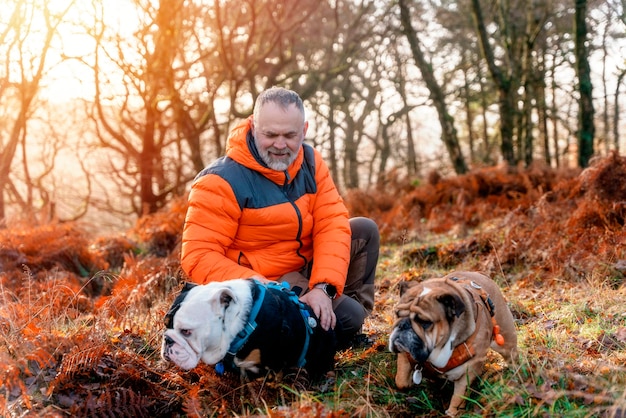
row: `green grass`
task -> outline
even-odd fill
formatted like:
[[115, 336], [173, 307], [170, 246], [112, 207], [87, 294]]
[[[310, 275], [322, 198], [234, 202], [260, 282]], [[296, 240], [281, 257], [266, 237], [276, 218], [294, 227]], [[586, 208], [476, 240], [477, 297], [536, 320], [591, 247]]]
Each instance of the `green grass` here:
[[[6, 416], [46, 416], [53, 411], [65, 416], [84, 411], [97, 415], [109, 409], [150, 412], [154, 416], [165, 410], [168, 416], [193, 416], [193, 410], [204, 416], [285, 416], [440, 417], [448, 406], [453, 384], [435, 380], [424, 380], [420, 385], [401, 391], [395, 388], [395, 355], [387, 350], [388, 336], [392, 326], [399, 281], [447, 273], [441, 266], [407, 262], [404, 256], [410, 251], [400, 246], [382, 248], [377, 280], [379, 286], [374, 313], [366, 322], [364, 330], [376, 341], [374, 347], [366, 350], [347, 350], [337, 354], [335, 380], [328, 385], [312, 384], [298, 376], [268, 376], [255, 381], [244, 381], [232, 376], [217, 377], [210, 367], [203, 366], [187, 373], [163, 362], [159, 354], [162, 335], [162, 319], [173, 297], [171, 277], [151, 270], [140, 262], [125, 268], [120, 277], [105, 274], [106, 281], [113, 282], [130, 276], [151, 277], [155, 281], [141, 280], [142, 286], [119, 290], [91, 311], [82, 314], [75, 312], [76, 299], [58, 276], [50, 275], [46, 295], [35, 288], [31, 276], [26, 276], [29, 287], [16, 291], [1, 287], [0, 321], [4, 351], [0, 356], [4, 365], [0, 371], [0, 413]], [[473, 383], [467, 395], [467, 406], [462, 416], [525, 417], [547, 416], [588, 417], [620, 417], [626, 409], [626, 336], [626, 293], [613, 288], [609, 280], [598, 274], [589, 280], [576, 282], [543, 282], [541, 287], [534, 286], [532, 280], [514, 280], [497, 277], [517, 319], [520, 365], [512, 370], [503, 367], [502, 359], [495, 353], [489, 356], [483, 376]], [[74, 350], [80, 350], [92, 360], [81, 363]], [[84, 409], [72, 410], [72, 402]]]

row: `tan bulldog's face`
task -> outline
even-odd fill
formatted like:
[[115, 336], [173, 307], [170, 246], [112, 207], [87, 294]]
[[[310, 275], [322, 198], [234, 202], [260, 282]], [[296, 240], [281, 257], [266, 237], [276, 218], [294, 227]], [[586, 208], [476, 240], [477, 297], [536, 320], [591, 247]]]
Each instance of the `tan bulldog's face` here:
[[163, 359], [173, 362], [183, 369], [189, 370], [195, 367], [201, 361], [211, 365], [215, 364], [224, 358], [231, 343], [244, 324], [241, 312], [249, 311], [252, 297], [249, 283], [245, 280], [232, 280], [227, 283], [216, 282], [205, 285], [187, 285], [177, 298], [166, 316], [166, 330], [164, 334], [161, 355]]
[[455, 289], [447, 286], [431, 285], [427, 282], [418, 284], [403, 292], [396, 308], [396, 319], [389, 341], [389, 351], [400, 354], [396, 382], [399, 387], [409, 387], [412, 383], [412, 376], [414, 365], [420, 365], [427, 361], [436, 367], [442, 367], [448, 362], [453, 350], [451, 344], [454, 340], [458, 329], [463, 326], [464, 321], [462, 317], [465, 310], [465, 305]]

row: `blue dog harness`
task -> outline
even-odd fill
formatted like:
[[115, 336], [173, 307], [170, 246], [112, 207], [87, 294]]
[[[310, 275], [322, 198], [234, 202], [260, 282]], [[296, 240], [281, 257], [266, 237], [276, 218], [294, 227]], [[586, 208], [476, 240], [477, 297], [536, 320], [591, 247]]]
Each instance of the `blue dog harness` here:
[[269, 288], [287, 293], [291, 302], [295, 303], [298, 307], [305, 325], [306, 330], [305, 335], [305, 340], [297, 365], [300, 369], [306, 365], [306, 356], [309, 347], [310, 337], [313, 333], [313, 328], [317, 327], [317, 322], [315, 318], [311, 316], [309, 311], [303, 303], [299, 299], [295, 292], [291, 291], [287, 282], [278, 283], [272, 282], [265, 284], [258, 281], [254, 280], [258, 293], [256, 298], [253, 303], [248, 320], [241, 331], [240, 331], [232, 342], [224, 359], [215, 365], [215, 369], [218, 374], [222, 375], [227, 367], [232, 370], [237, 368], [234, 361], [236, 355], [246, 343], [257, 327], [256, 319], [262, 307], [266, 292]]

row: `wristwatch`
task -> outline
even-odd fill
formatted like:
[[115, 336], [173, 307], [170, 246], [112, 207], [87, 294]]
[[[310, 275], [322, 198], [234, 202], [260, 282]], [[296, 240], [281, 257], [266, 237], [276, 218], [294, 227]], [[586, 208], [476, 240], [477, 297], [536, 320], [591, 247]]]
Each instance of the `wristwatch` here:
[[316, 285], [313, 287], [319, 289], [323, 290], [326, 295], [332, 300], [334, 300], [337, 296], [337, 291], [336, 287], [327, 283], [320, 283]]

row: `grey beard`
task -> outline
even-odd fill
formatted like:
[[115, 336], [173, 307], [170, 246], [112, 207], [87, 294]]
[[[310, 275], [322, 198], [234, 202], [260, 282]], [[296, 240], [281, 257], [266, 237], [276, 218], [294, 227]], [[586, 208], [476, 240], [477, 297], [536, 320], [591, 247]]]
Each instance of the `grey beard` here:
[[281, 162], [274, 162], [267, 164], [269, 168], [270, 168], [277, 171], [285, 171], [288, 167], [289, 165], [285, 163]]
[[265, 151], [260, 152], [261, 157], [268, 167], [274, 170], [279, 171], [286, 171], [289, 166], [296, 158], [297, 154], [294, 154], [290, 156], [287, 162], [279, 161], [273, 161], [270, 156], [269, 152]]

